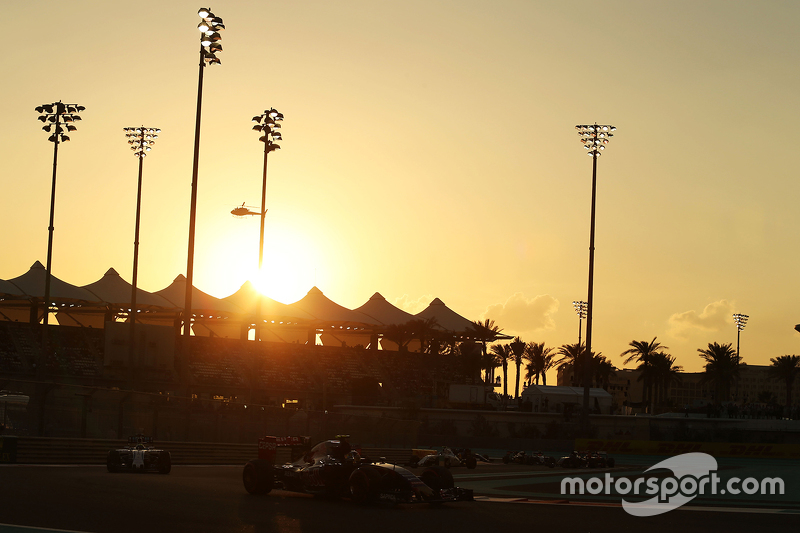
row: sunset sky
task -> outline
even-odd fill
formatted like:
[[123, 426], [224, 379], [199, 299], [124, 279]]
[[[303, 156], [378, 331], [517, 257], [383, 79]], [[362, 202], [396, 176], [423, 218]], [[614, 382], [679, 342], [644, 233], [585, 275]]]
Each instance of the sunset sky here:
[[[282, 149], [269, 157], [265, 293], [287, 304], [302, 298], [314, 284], [336, 303], [355, 309], [377, 292], [412, 314], [422, 310], [435, 296], [469, 320], [492, 318], [506, 333], [553, 346], [577, 342], [578, 320], [571, 302], [587, 298], [591, 165], [573, 126], [597, 122], [618, 127], [598, 166], [594, 348], [620, 366], [629, 341], [659, 339], [688, 371], [702, 370], [697, 350], [712, 342], [737, 344], [733, 312], [751, 315], [741, 338], [741, 355], [748, 364], [769, 364], [769, 358], [800, 352], [798, 296], [800, 199], [795, 128], [800, 121], [800, 3], [789, 1], [614, 1], [411, 0], [403, 2], [302, 0], [295, 2], [226, 1], [209, 6], [225, 23], [220, 64], [205, 70], [194, 283], [201, 290], [222, 298], [257, 276], [259, 219], [235, 219], [229, 212], [238, 205], [260, 205], [263, 147], [249, 119], [273, 106], [284, 114]], [[4, 74], [0, 79], [3, 124], [0, 130], [0, 280], [20, 276], [37, 260], [45, 264], [53, 150], [33, 108], [59, 100], [87, 107], [71, 141], [59, 149], [52, 274], [77, 286], [95, 282], [111, 267], [131, 281], [137, 166], [122, 129], [128, 126], [160, 127], [163, 133], [145, 161], [138, 286], [157, 292], [185, 273], [199, 53], [198, 4], [181, 0], [131, 3], [78, 0], [70, 2], [15, 1], [4, 6]]]

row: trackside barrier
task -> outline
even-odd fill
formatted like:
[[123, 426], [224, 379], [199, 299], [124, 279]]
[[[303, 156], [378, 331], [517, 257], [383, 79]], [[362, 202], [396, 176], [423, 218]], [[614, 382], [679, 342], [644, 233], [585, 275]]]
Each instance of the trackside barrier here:
[[[34, 437], [17, 437], [16, 463], [20, 464], [60, 464], [105, 465], [108, 450], [125, 447], [128, 440], [87, 439]], [[173, 465], [239, 465], [258, 456], [258, 444], [208, 443], [165, 441], [156, 441], [153, 446], [170, 451]], [[412, 453], [411, 449], [397, 448], [362, 448], [362, 454], [371, 459], [385, 457], [387, 461], [402, 464], [408, 461]], [[292, 447], [278, 447], [276, 451], [275, 463], [279, 464], [291, 461]]]
[[743, 457], [781, 459], [800, 459], [800, 444], [763, 444], [741, 443], [711, 442], [646, 441], [589, 439], [576, 439], [574, 445], [576, 450], [600, 450], [621, 455], [675, 455], [693, 452], [699, 452], [706, 453], [715, 457]]

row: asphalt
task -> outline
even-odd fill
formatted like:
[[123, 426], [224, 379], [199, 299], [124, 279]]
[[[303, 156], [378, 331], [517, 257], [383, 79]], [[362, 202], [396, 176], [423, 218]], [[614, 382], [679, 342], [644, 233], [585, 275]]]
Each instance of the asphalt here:
[[659, 460], [618, 458], [620, 465], [608, 471], [575, 471], [518, 465], [480, 464], [476, 470], [452, 469], [457, 485], [475, 490], [476, 501], [440, 505], [357, 506], [346, 500], [326, 500], [277, 490], [265, 496], [252, 496], [243, 491], [240, 466], [174, 466], [171, 475], [145, 474], [109, 474], [103, 466], [0, 466], [0, 532], [59, 530], [99, 533], [171, 533], [179, 531], [232, 533], [350, 532], [400, 531], [478, 533], [527, 530], [550, 531], [685, 533], [721, 530], [734, 532], [783, 531], [795, 530], [800, 520], [800, 465], [757, 461], [720, 462], [720, 476], [729, 472], [760, 477], [779, 472], [786, 478], [787, 492], [784, 499], [696, 501], [658, 516], [638, 517], [628, 514], [620, 505], [620, 497], [564, 496], [556, 488], [565, 475], [602, 476], [607, 472], [615, 476], [635, 476]]

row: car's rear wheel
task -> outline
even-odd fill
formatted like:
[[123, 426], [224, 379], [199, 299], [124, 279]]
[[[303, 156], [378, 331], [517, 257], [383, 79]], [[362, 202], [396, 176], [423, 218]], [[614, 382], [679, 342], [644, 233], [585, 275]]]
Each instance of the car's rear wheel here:
[[245, 465], [242, 476], [244, 486], [247, 492], [251, 494], [264, 494], [268, 493], [272, 490], [274, 481], [273, 465], [267, 461], [259, 459], [255, 459], [247, 462]]
[[435, 491], [443, 489], [454, 488], [454, 479], [452, 473], [448, 470], [442, 467], [437, 466], [433, 466], [428, 468], [421, 474], [420, 479], [430, 488]]
[[370, 468], [359, 468], [351, 473], [349, 480], [350, 493], [352, 501], [359, 504], [367, 504], [373, 502], [378, 498], [380, 487], [380, 475], [374, 470]]
[[468, 469], [475, 469], [477, 465], [477, 460], [476, 458], [472, 456], [468, 456], [465, 460], [465, 464]]
[[167, 451], [161, 451], [159, 455], [158, 464], [158, 472], [161, 474], [169, 474], [171, 470], [171, 454]]
[[108, 472], [114, 473], [119, 471], [121, 466], [121, 459], [118, 450], [112, 450], [108, 452], [107, 459], [107, 468]]

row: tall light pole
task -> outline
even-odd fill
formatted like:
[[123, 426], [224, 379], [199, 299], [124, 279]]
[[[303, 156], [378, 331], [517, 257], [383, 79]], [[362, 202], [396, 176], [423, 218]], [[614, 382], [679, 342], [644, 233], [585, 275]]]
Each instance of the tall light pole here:
[[579, 317], [578, 346], [579, 348], [581, 344], [581, 331], [582, 319], [585, 319], [587, 316], [587, 311], [588, 303], [584, 301], [573, 301], [573, 305], [576, 312]]
[[136, 347], [135, 325], [137, 309], [136, 305], [138, 270], [138, 261], [140, 218], [143, 166], [143, 161], [147, 154], [152, 148], [161, 130], [157, 128], [140, 127], [124, 127], [125, 135], [132, 151], [139, 161], [138, 168], [138, 180], [134, 243], [131, 298], [129, 315], [130, 331], [129, 354], [129, 361], [131, 377], [131, 388], [133, 388], [134, 362]]
[[[744, 314], [738, 313], [732, 314], [732, 316], [737, 328], [737, 365], [741, 364], [740, 347], [740, 335], [742, 331], [745, 327], [750, 316]], [[739, 380], [737, 375], [736, 384], [736, 395], [738, 400], [738, 384]]]
[[732, 315], [732, 316], [737, 328], [737, 357], [740, 358], [740, 333], [745, 327], [750, 316], [744, 314], [736, 313]]
[[41, 115], [37, 119], [46, 124], [41, 128], [50, 134], [47, 141], [54, 142], [53, 166], [48, 241], [44, 304], [44, 313], [43, 324], [47, 326], [49, 321], [51, 278], [52, 254], [57, 167], [58, 149], [60, 142], [68, 142], [71, 138], [66, 134], [77, 130], [74, 122], [82, 120], [78, 113], [85, 111], [85, 107], [75, 104], [65, 104], [60, 101], [50, 104], [44, 104], [36, 107], [35, 111]]
[[600, 125], [596, 124], [590, 125], [576, 125], [581, 142], [592, 160], [592, 183], [589, 264], [587, 310], [586, 343], [585, 356], [587, 360], [584, 365], [584, 395], [583, 408], [581, 416], [581, 425], [586, 437], [588, 437], [589, 425], [588, 413], [590, 400], [589, 386], [591, 381], [591, 377], [592, 331], [593, 309], [593, 292], [595, 236], [596, 188], [596, 180], [597, 160], [613, 135], [616, 128], [609, 125]]
[[[284, 115], [273, 108], [268, 109], [263, 114], [253, 117], [251, 121], [256, 122], [252, 129], [261, 133], [259, 141], [264, 143], [264, 150], [261, 207], [260, 214], [259, 269], [260, 275], [263, 267], [263, 257], [266, 207], [267, 166], [268, 162], [268, 154], [273, 151], [280, 149], [280, 146], [274, 142], [283, 139], [279, 130], [282, 126], [278, 123], [284, 119]], [[256, 340], [260, 340], [260, 328], [262, 320], [263, 305], [263, 293], [259, 297], [259, 305], [255, 335]]]
[[222, 51], [221, 38], [218, 32], [225, 29], [222, 19], [214, 15], [209, 8], [202, 8], [197, 12], [202, 20], [198, 25], [198, 29], [201, 33], [200, 42], [200, 53], [195, 132], [194, 145], [190, 213], [185, 301], [183, 324], [184, 328], [183, 333], [186, 338], [186, 350], [188, 350], [188, 340], [191, 334], [193, 270], [195, 237], [195, 229], [197, 194], [197, 185], [199, 154], [203, 80], [205, 65], [221, 64], [220, 60], [216, 57], [216, 53]]

